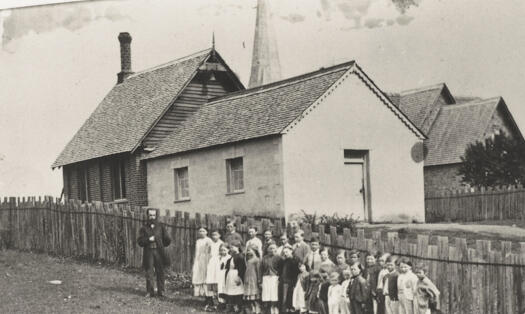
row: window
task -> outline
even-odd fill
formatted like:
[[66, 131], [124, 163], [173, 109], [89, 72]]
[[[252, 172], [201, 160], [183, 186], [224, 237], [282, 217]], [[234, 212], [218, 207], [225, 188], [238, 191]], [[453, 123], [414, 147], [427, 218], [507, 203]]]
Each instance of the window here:
[[125, 199], [126, 197], [126, 186], [125, 169], [125, 165], [122, 160], [118, 160], [112, 164], [111, 175], [112, 180], [113, 198], [114, 200]]
[[87, 168], [79, 168], [78, 171], [79, 191], [79, 196], [81, 201], [84, 202], [89, 202], [89, 177]]
[[226, 159], [227, 175], [227, 185], [228, 189], [227, 192], [229, 193], [244, 192], [243, 165], [243, 157], [238, 157], [240, 158]]
[[184, 167], [180, 168], [174, 169], [175, 183], [175, 201], [189, 200], [190, 198], [189, 190], [189, 186], [188, 167]]

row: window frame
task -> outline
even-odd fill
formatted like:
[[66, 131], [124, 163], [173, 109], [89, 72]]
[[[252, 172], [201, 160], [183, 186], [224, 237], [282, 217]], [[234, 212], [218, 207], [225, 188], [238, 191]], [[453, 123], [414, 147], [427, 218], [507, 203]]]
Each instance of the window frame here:
[[77, 169], [79, 193], [79, 200], [82, 202], [89, 202], [90, 200], [89, 185], [89, 172], [87, 168], [88, 167], [79, 167]]
[[[227, 194], [236, 194], [245, 192], [244, 175], [244, 160], [242, 156], [238, 157], [226, 159], [226, 166], [227, 188]], [[240, 162], [240, 169], [233, 169], [232, 167], [236, 162]], [[243, 185], [238, 187], [239, 182]], [[240, 181], [239, 178], [239, 172], [240, 174]]]
[[[122, 200], [126, 200], [127, 198], [126, 174], [125, 169], [125, 165], [124, 161], [120, 159], [113, 162], [111, 168], [111, 177], [112, 195], [114, 201]], [[118, 183], [118, 188], [117, 185], [117, 181]]]
[[[188, 165], [183, 167], [175, 168], [173, 169], [174, 177], [174, 186], [175, 202], [182, 202], [191, 200], [190, 188], [189, 179], [189, 169]], [[182, 195], [184, 194], [182, 188], [185, 186], [181, 183], [183, 179], [186, 183], [185, 182], [187, 192], [187, 196]], [[184, 171], [185, 171], [185, 178], [183, 178], [179, 175]]]

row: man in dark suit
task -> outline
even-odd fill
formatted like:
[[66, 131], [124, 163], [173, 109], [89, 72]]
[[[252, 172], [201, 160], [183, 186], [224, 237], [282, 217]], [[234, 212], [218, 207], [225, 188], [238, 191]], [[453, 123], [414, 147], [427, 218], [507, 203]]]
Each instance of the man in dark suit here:
[[146, 286], [148, 294], [147, 297], [155, 297], [153, 280], [154, 278], [154, 273], [156, 274], [157, 286], [157, 296], [163, 298], [165, 277], [164, 272], [164, 268], [169, 266], [170, 264], [169, 258], [165, 251], [165, 247], [169, 246], [171, 239], [164, 226], [161, 225], [157, 220], [157, 209], [147, 209], [147, 223], [139, 230], [139, 236], [137, 241], [139, 245], [144, 248], [143, 257], [143, 267], [146, 272]]

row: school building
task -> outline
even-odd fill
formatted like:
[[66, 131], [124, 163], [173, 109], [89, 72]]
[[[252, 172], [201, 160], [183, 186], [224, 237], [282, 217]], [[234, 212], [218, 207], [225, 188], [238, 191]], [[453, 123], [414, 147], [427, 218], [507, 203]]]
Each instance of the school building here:
[[218, 52], [213, 48], [137, 73], [132, 73], [129, 46], [130, 34], [120, 34], [122, 70], [114, 87], [76, 134], [52, 166], [63, 168], [65, 198], [119, 202], [143, 206], [192, 212], [273, 216], [288, 216], [302, 212], [344, 216], [349, 215], [371, 222], [390, 221], [424, 221], [423, 141], [426, 137], [376, 85], [356, 63], [352, 61], [246, 90]]

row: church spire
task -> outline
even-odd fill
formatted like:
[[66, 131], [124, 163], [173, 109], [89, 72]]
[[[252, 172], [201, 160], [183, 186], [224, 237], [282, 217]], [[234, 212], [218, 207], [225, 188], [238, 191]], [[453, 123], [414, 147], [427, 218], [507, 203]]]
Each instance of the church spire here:
[[257, 10], [255, 31], [253, 48], [251, 72], [249, 84], [249, 87], [254, 87], [276, 81], [281, 78], [281, 74], [278, 51], [275, 37], [273, 27], [270, 20], [271, 18], [270, 12], [268, 4], [268, 0], [257, 0]]

